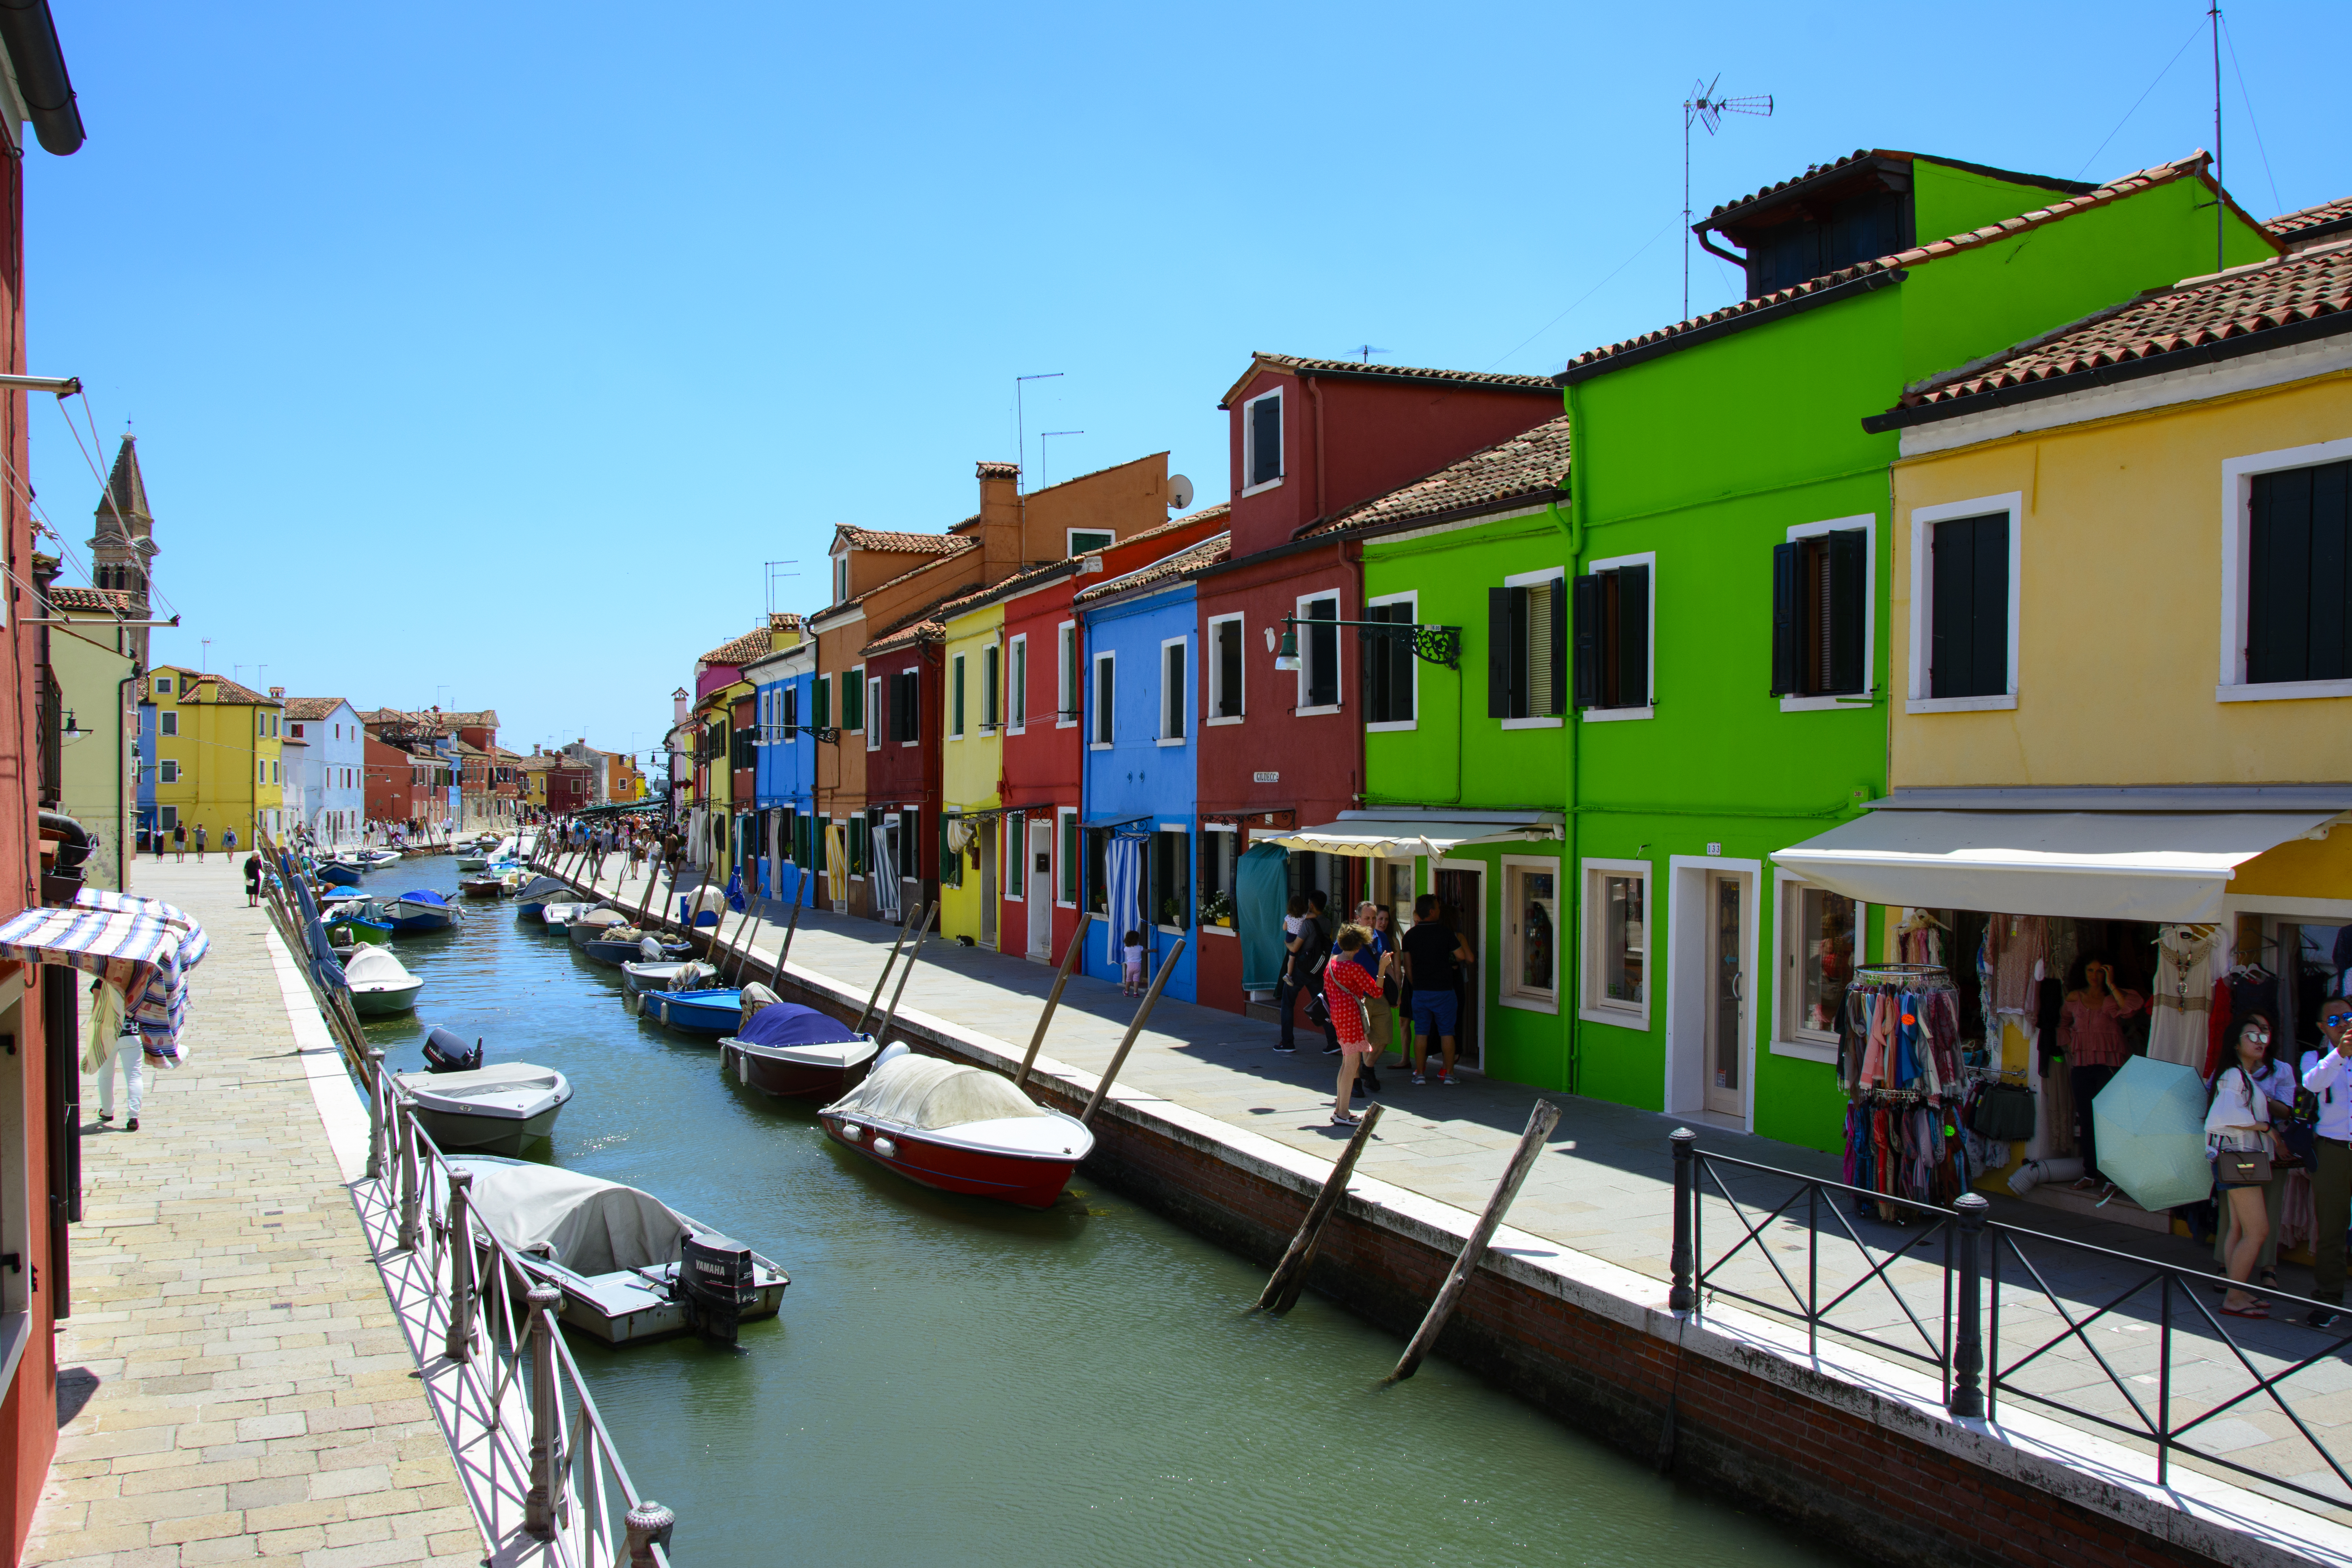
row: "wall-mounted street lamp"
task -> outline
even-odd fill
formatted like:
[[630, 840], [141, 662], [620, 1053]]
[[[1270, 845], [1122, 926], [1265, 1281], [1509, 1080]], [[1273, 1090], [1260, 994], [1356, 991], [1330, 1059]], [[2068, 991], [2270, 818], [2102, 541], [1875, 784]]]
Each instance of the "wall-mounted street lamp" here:
[[1444, 625], [1377, 621], [1311, 619], [1303, 623], [1297, 616], [1285, 616], [1278, 646], [1273, 626], [1266, 627], [1265, 636], [1269, 652], [1276, 653], [1275, 668], [1290, 672], [1300, 668], [1296, 629], [1302, 625], [1313, 626], [1352, 626], [1366, 636], [1402, 644], [1415, 658], [1458, 671], [1462, 627]]

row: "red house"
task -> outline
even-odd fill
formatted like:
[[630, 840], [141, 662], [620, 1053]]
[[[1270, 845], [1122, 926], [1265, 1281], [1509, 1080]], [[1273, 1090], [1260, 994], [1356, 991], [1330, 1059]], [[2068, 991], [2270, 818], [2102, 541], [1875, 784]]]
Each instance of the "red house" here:
[[[1236, 855], [1259, 839], [1328, 820], [1357, 805], [1362, 779], [1362, 732], [1357, 679], [1336, 633], [1297, 635], [1300, 669], [1277, 671], [1266, 635], [1282, 636], [1285, 619], [1362, 619], [1360, 555], [1350, 542], [1303, 537], [1324, 521], [1559, 415], [1560, 395], [1549, 379], [1259, 355], [1218, 404], [1230, 418], [1231, 560], [1197, 573], [1202, 668], [1198, 787], [1202, 828], [1232, 827]], [[1295, 854], [1289, 863], [1295, 889], [1321, 889], [1340, 910], [1362, 896], [1360, 862]], [[1239, 942], [1204, 943], [1197, 988], [1201, 1003], [1243, 1009]]]

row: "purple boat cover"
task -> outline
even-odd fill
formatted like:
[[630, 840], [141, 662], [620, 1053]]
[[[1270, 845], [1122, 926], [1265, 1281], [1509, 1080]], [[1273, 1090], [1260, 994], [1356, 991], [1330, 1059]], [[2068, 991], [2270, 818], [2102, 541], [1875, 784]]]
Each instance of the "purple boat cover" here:
[[747, 1043], [773, 1046], [809, 1045], [845, 1042], [857, 1038], [847, 1026], [813, 1008], [778, 1001], [762, 1007], [735, 1037]]

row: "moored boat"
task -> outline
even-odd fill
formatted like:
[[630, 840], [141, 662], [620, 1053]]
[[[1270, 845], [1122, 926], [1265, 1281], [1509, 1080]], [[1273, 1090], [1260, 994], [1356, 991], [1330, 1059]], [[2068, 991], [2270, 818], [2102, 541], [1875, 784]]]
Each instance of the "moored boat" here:
[[403, 858], [400, 851], [383, 847], [369, 847], [356, 851], [352, 858], [365, 869], [380, 868], [395, 863]]
[[384, 907], [394, 931], [401, 934], [414, 934], [449, 929], [458, 923], [459, 912], [442, 893], [431, 889], [413, 889], [385, 902]]
[[361, 880], [362, 867], [334, 859], [323, 859], [316, 864], [314, 874], [319, 882], [336, 887], [353, 887]]
[[692, 955], [691, 944], [680, 940], [664, 941], [636, 928], [622, 926], [604, 928], [596, 934], [578, 941], [583, 955], [597, 963], [615, 966], [640, 960], [681, 961]]
[[329, 908], [322, 915], [331, 942], [340, 946], [359, 943], [387, 944], [393, 932], [391, 924], [372, 903], [362, 901], [349, 901]]
[[425, 981], [406, 970], [388, 946], [360, 943], [343, 967], [353, 1009], [362, 1016], [377, 1016], [413, 1011]]
[[720, 1038], [722, 1068], [732, 1069], [743, 1085], [780, 1098], [837, 1097], [857, 1082], [877, 1052], [872, 1035], [859, 1035], [816, 1009], [776, 1001], [761, 1007], [732, 1035]]
[[776, 1316], [789, 1277], [770, 1260], [635, 1188], [554, 1167], [467, 1154], [449, 1161], [452, 1170], [470, 1173], [469, 1211], [480, 1232], [495, 1237], [517, 1256], [526, 1273], [562, 1292], [560, 1321], [615, 1346], [691, 1330], [730, 1343], [740, 1323]]
[[549, 903], [570, 892], [566, 885], [555, 878], [541, 876], [530, 879], [518, 892], [517, 916], [520, 920], [534, 923], [544, 923], [544, 912]]
[[607, 904], [597, 904], [590, 907], [574, 915], [565, 927], [568, 939], [576, 946], [583, 947], [593, 939], [603, 936], [605, 932], [627, 926], [630, 917]]
[[1076, 1118], [1033, 1102], [1007, 1079], [980, 1068], [908, 1054], [879, 1061], [856, 1089], [819, 1111], [820, 1121], [837, 1142], [884, 1167], [928, 1186], [1040, 1208], [1053, 1205], [1076, 1167], [1093, 1149], [1093, 1134]]
[[459, 884], [461, 892], [467, 899], [482, 900], [495, 900], [507, 892], [507, 886], [502, 877], [485, 875], [463, 879]]
[[659, 990], [644, 993], [638, 1011], [665, 1026], [683, 1032], [717, 1037], [726, 1035], [739, 1027], [742, 993], [733, 988], [693, 990]]
[[488, 863], [488, 855], [478, 850], [461, 852], [456, 857], [456, 868], [460, 872], [477, 872], [486, 869]]
[[526, 1063], [500, 1063], [467, 1071], [395, 1074], [394, 1084], [403, 1100], [413, 1106], [418, 1121], [438, 1147], [445, 1150], [480, 1150], [514, 1155], [527, 1142], [549, 1136], [561, 1110], [573, 1092], [565, 1076], [554, 1069]]

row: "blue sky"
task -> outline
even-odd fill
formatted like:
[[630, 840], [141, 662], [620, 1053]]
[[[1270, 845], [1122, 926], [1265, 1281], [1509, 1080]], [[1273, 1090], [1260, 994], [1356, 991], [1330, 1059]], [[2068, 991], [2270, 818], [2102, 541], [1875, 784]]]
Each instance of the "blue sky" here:
[[[366, 704], [496, 706], [509, 746], [583, 736], [611, 749], [655, 745], [695, 655], [755, 624], [767, 604], [763, 562], [798, 559], [777, 607], [814, 607], [833, 523], [936, 531], [974, 510], [973, 460], [1013, 454], [1014, 376], [1065, 372], [1029, 384], [1027, 467], [1052, 429], [1046, 480], [1166, 447], [1206, 503], [1227, 489], [1221, 394], [1255, 349], [1336, 357], [1370, 343], [1387, 363], [1549, 374], [1575, 352], [1680, 316], [1681, 102], [1699, 76], [1777, 104], [1694, 144], [1693, 206], [1707, 207], [1864, 145], [1912, 149], [2066, 177], [2110, 177], [2211, 142], [2210, 61], [2195, 3], [1927, 5], [1284, 5], [936, 7], [190, 5], [52, 0], [90, 140], [78, 155], [26, 162], [31, 368], [83, 377], [107, 444], [131, 419], [158, 520], [159, 585], [186, 628], [157, 634], [156, 656]], [[2249, 2], [2229, 9], [2223, 68], [2229, 185], [2260, 216], [2352, 191], [2339, 110], [2309, 69], [2352, 46], [2352, 6]], [[97, 487], [60, 418], [42, 407], [34, 423], [36, 483], [79, 560]], [[1737, 297], [1731, 268], [1694, 252], [1693, 310]]]

